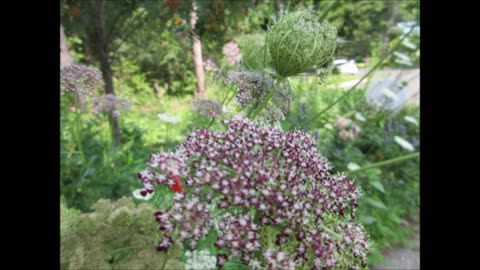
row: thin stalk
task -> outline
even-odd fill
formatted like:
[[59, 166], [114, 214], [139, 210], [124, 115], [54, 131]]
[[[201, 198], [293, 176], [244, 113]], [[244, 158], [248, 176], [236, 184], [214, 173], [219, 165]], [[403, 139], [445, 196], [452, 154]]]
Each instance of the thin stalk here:
[[164, 268], [169, 257], [168, 254], [169, 256], [168, 252], [169, 254], [168, 250], [166, 255], [168, 256], [165, 256], [165, 259], [162, 265], [161, 270], [164, 270]]
[[386, 58], [393, 54], [393, 52], [397, 50], [400, 45], [402, 44], [403, 40], [407, 38], [413, 31], [417, 25], [413, 25], [415, 26], [412, 26], [408, 33], [405, 34], [396, 45], [394, 48], [393, 48], [381, 58], [375, 66], [370, 69], [368, 73], [364, 75], [361, 79], [344, 94], [328, 106], [313, 117], [304, 122], [302, 125], [303, 127], [307, 123], [314, 120], [320, 116], [349, 95], [361, 82], [372, 74], [383, 62]]
[[82, 167], [83, 167], [86, 165], [87, 161], [82, 145], [80, 137], [80, 124], [79, 113], [77, 110], [75, 113], [75, 137], [78, 148], [80, 153], [82, 157], [83, 162]]
[[168, 130], [169, 125], [170, 124], [166, 123], [165, 138], [165, 144], [168, 145], [169, 137], [169, 132], [168, 134], [169, 128]]
[[[275, 87], [273, 87], [270, 91], [266, 98], [264, 100], [259, 106], [256, 111], [255, 110], [252, 116], [251, 119], [255, 119], [256, 117], [260, 112], [263, 109], [273, 96], [275, 92]], [[249, 117], [250, 119], [250, 116]]]
[[362, 171], [373, 168], [380, 167], [387, 165], [388, 165], [406, 160], [418, 157], [420, 154], [420, 152], [416, 152], [411, 154], [410, 154], [399, 157], [385, 161], [380, 162], [376, 163], [357, 169], [349, 171], [347, 171], [347, 174], [358, 173], [356, 172]]

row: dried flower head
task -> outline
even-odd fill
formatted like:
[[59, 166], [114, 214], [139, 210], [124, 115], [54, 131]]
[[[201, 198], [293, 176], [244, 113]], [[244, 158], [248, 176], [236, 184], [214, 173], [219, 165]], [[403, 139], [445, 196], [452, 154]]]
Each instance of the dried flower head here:
[[306, 9], [300, 9], [285, 14], [279, 18], [273, 20], [273, 26], [269, 27], [267, 37], [268, 46], [271, 56], [273, 66], [278, 75], [284, 78], [304, 72], [309, 69], [327, 63], [332, 57], [335, 50], [336, 44], [337, 31], [335, 27], [331, 26], [326, 22], [320, 23], [316, 12]]
[[202, 99], [195, 99], [191, 101], [191, 108], [193, 112], [196, 112], [205, 117], [218, 116], [222, 114], [223, 112], [223, 108], [221, 104], [217, 102], [212, 100]]
[[107, 95], [100, 97], [93, 97], [91, 101], [94, 105], [92, 112], [96, 114], [104, 112], [108, 112], [112, 111], [114, 116], [119, 116], [120, 114], [120, 110], [127, 111], [125, 112], [129, 111], [130, 106], [134, 104], [134, 102], [119, 98], [112, 94], [107, 94]]
[[339, 129], [344, 129], [348, 127], [352, 124], [352, 120], [347, 118], [339, 117], [336, 119], [336, 123], [335, 126]]
[[96, 89], [100, 89], [105, 86], [102, 76], [101, 72], [96, 68], [92, 66], [79, 65], [73, 64], [75, 65], [66, 65], [61, 68], [60, 85], [60, 92], [62, 96], [66, 93], [71, 92], [93, 96], [92, 91]]
[[[178, 240], [195, 250], [199, 240], [208, 235], [210, 230], [217, 230], [216, 248], [228, 248], [228, 254], [217, 254], [217, 266], [222, 267], [226, 261], [239, 259], [253, 268], [290, 268], [301, 267], [319, 269], [326, 267], [364, 265], [368, 248], [365, 232], [362, 225], [348, 223], [348, 211], [353, 219], [360, 193], [354, 182], [343, 175], [329, 175], [331, 167], [319, 153], [312, 138], [302, 131], [283, 132], [279, 129], [257, 126], [248, 120], [240, 118], [225, 122], [228, 126], [228, 131], [217, 133], [207, 130], [197, 130], [191, 133], [175, 153], [161, 153], [151, 156], [148, 168], [138, 175], [144, 186], [143, 193], [153, 193], [155, 184], [171, 186], [175, 183], [174, 178], [179, 177], [185, 186], [185, 192], [175, 194], [171, 208], [167, 211], [157, 211], [155, 216], [165, 240], [160, 243], [162, 252], [167, 249], [173, 236], [178, 234]], [[267, 227], [277, 229], [278, 233], [262, 238]], [[260, 251], [263, 259], [255, 256]]]
[[340, 138], [345, 141], [355, 140], [359, 137], [361, 130], [360, 126], [354, 124], [352, 120], [347, 118], [339, 117], [338, 117], [336, 121], [336, 127], [340, 130], [339, 135]]

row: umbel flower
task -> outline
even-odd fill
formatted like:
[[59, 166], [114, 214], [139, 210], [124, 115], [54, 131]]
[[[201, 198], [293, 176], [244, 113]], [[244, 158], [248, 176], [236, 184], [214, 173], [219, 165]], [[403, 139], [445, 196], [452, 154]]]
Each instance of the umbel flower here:
[[290, 105], [290, 98], [285, 90], [277, 85], [275, 85], [273, 79], [256, 72], [229, 72], [226, 77], [226, 83], [237, 85], [237, 93], [236, 98], [240, 107], [247, 109], [257, 108], [265, 99], [273, 88], [277, 87], [275, 93], [271, 99], [272, 103], [266, 106], [267, 120], [274, 121], [278, 121], [283, 119], [284, 115], [288, 114]]
[[105, 85], [100, 71], [96, 68], [92, 66], [78, 65], [69, 65], [61, 67], [60, 84], [60, 92], [62, 96], [66, 93], [71, 92], [93, 96], [91, 89], [100, 89]]
[[93, 97], [91, 101], [94, 105], [92, 112], [96, 114], [103, 112], [108, 112], [112, 111], [114, 116], [119, 116], [120, 112], [120, 110], [127, 111], [129, 110], [130, 106], [134, 104], [134, 102], [119, 98], [114, 95], [109, 93], [104, 96], [100, 97]]
[[271, 55], [272, 64], [278, 76], [284, 78], [304, 72], [311, 68], [318, 67], [327, 63], [332, 58], [336, 45], [337, 30], [327, 22], [320, 23], [316, 12], [306, 9], [297, 9], [299, 10], [287, 13], [277, 19], [273, 18], [273, 25], [268, 29], [267, 40], [268, 47]]
[[226, 43], [223, 48], [223, 53], [227, 58], [227, 60], [230, 65], [234, 65], [240, 62], [240, 50], [235, 42], [231, 41], [231, 42]]
[[[165, 185], [170, 188], [176, 184], [174, 179], [179, 178], [186, 191], [175, 193], [171, 208], [156, 212], [155, 217], [163, 234], [163, 238], [157, 249], [165, 252], [177, 239], [192, 250], [196, 249], [198, 241], [208, 235], [210, 230], [216, 230], [218, 235], [215, 244], [220, 250], [228, 250], [217, 255], [217, 265], [220, 269], [227, 260], [239, 259], [253, 268], [287, 268], [304, 267], [308, 269], [321, 269], [325, 267], [355, 267], [366, 264], [367, 241], [363, 227], [349, 222], [350, 218], [354, 219], [360, 193], [354, 182], [343, 175], [330, 175], [331, 166], [319, 153], [312, 138], [302, 131], [283, 132], [279, 129], [257, 126], [248, 120], [240, 118], [225, 122], [228, 127], [227, 131], [218, 133], [208, 130], [194, 130], [174, 153], [161, 153], [152, 155], [147, 168], [138, 175], [144, 186], [142, 192], [146, 195], [154, 192], [154, 184]], [[277, 232], [263, 237], [268, 230]]]
[[211, 100], [203, 99], [195, 99], [191, 101], [191, 108], [193, 112], [196, 112], [205, 117], [218, 116], [223, 113], [223, 106], [219, 103], [215, 101]]

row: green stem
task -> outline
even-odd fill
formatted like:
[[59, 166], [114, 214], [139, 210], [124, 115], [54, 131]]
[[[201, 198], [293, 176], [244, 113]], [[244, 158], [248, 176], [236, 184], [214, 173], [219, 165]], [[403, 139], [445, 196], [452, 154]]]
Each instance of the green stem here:
[[169, 254], [167, 253], [169, 253], [168, 250], [162, 265], [161, 270], [164, 270], [164, 268], [168, 259], [169, 255], [168, 257]]
[[332, 236], [337, 239], [342, 239], [342, 236], [339, 234], [328, 228], [322, 224], [320, 222], [319, 227], [324, 230]]
[[167, 146], [168, 147], [169, 136], [168, 131], [169, 123], [166, 123], [165, 138], [165, 143]]
[[150, 245], [137, 245], [133, 246], [130, 246], [117, 249], [110, 252], [108, 253], [111, 254], [124, 250], [126, 250], [134, 248], [148, 248], [152, 246]]
[[375, 66], [370, 69], [368, 73], [364, 75], [361, 79], [344, 94], [328, 106], [313, 117], [304, 122], [302, 125], [303, 127], [307, 123], [314, 120], [320, 116], [349, 95], [364, 79], [368, 77], [382, 64], [385, 59], [396, 51], [403, 41], [405, 39], [411, 34], [417, 25], [413, 25], [415, 26], [412, 26], [408, 33], [405, 34], [396, 45], [396, 46], [386, 53], [378, 62]]
[[383, 166], [388, 165], [406, 160], [418, 157], [420, 154], [420, 152], [417, 152], [410, 154], [399, 157], [392, 159], [376, 163], [357, 169], [353, 170], [347, 172], [347, 174], [350, 174], [365, 170], [369, 169]]
[[80, 137], [80, 119], [79, 112], [76, 111], [75, 114], [75, 137], [79, 151], [82, 157], [83, 163], [82, 167], [86, 165], [87, 161], [82, 145]]
[[278, 78], [274, 84], [274, 87], [272, 88], [267, 96], [259, 106], [256, 111], [255, 110], [253, 114], [250, 118], [250, 114], [248, 117], [249, 118], [253, 120], [254, 120], [259, 113], [263, 110], [266, 105], [271, 99], [275, 93], [276, 91], [276, 86], [283, 82], [283, 80]]

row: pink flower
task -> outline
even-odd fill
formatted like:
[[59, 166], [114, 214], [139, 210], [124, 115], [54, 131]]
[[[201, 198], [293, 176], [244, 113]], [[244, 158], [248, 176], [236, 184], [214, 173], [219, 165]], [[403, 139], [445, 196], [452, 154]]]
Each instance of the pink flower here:
[[71, 106], [70, 109], [71, 111], [75, 111], [76, 109], [76, 107], [75, 106]]

